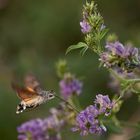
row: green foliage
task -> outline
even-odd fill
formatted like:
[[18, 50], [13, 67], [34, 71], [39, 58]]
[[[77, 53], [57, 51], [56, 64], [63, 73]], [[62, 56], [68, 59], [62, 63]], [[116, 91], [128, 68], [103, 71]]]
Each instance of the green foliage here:
[[109, 132], [119, 134], [123, 133], [122, 132], [122, 127], [121, 126], [116, 124], [112, 121], [111, 121], [107, 123], [106, 126], [109, 131]]
[[67, 54], [71, 51], [76, 49], [80, 49], [83, 48], [81, 51], [81, 55], [85, 55], [83, 54], [87, 51], [88, 47], [87, 44], [83, 42], [80, 42], [76, 45], [72, 45], [69, 47], [68, 48], [66, 51], [66, 55]]

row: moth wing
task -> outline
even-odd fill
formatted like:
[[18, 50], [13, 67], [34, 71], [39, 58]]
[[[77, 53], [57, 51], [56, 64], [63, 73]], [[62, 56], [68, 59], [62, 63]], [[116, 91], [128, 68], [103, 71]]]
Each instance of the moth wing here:
[[24, 81], [25, 87], [29, 90], [33, 92], [33, 91], [37, 91], [41, 89], [40, 86], [40, 84], [36, 77], [32, 74], [29, 74], [25, 76]]
[[36, 92], [28, 90], [29, 89], [23, 88], [22, 88], [18, 86], [17, 85], [12, 83], [12, 88], [16, 91], [17, 95], [21, 100], [26, 100], [24, 101], [29, 100], [38, 96], [38, 94]]

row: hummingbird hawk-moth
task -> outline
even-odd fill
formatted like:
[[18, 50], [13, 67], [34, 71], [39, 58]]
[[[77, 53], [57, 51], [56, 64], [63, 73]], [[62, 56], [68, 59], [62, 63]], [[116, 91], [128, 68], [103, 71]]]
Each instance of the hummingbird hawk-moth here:
[[18, 97], [19, 97], [21, 101], [17, 106], [16, 114], [17, 112], [17, 114], [21, 113], [25, 110], [27, 109], [31, 109], [36, 107], [49, 100], [53, 99], [55, 97], [54, 94], [56, 94], [52, 91], [54, 90], [46, 91], [48, 90], [43, 90], [40, 85], [40, 84], [34, 75], [30, 74], [29, 74], [25, 76], [24, 83], [25, 84], [24, 87], [20, 87], [20, 86], [14, 83], [12, 83], [12, 87], [16, 92]]

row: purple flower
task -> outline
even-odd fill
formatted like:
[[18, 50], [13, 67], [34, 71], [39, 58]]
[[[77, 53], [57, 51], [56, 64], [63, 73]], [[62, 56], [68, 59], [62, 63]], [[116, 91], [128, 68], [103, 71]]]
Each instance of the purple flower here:
[[117, 42], [114, 43], [110, 43], [105, 46], [106, 49], [107, 47], [107, 50], [111, 52], [113, 55], [117, 55], [123, 57], [123, 56], [125, 52], [125, 48], [121, 43], [117, 41]]
[[110, 58], [110, 54], [106, 52], [104, 52], [100, 55], [100, 59], [99, 59], [104, 65], [104, 67], [111, 67], [112, 63], [111, 65]]
[[123, 46], [123, 44], [121, 44], [121, 43], [117, 41], [118, 42], [112, 43], [108, 43], [105, 47], [108, 51], [109, 53], [110, 51], [110, 54], [118, 56], [124, 58], [137, 57], [138, 55], [138, 48], [135, 48], [131, 46]]
[[107, 50], [111, 52], [113, 55], [117, 55], [123, 58], [126, 58], [136, 56], [138, 55], [138, 48], [135, 48], [131, 46], [123, 46], [123, 44], [121, 44], [121, 43], [117, 41], [118, 42], [113, 43], [109, 43], [104, 47], [108, 49]]
[[131, 72], [133, 71], [133, 69], [138, 67], [140, 63], [139, 54], [138, 48], [135, 48], [129, 45], [130, 46], [125, 46], [119, 42], [117, 41], [114, 43], [107, 43], [106, 47], [105, 45], [106, 51], [104, 52], [100, 55], [100, 59], [99, 59], [103, 64], [106, 67], [116, 69], [120, 69], [124, 71]]
[[82, 82], [81, 82], [77, 79], [69, 74], [65, 74], [64, 79], [61, 80], [59, 84], [60, 86], [60, 91], [62, 96], [66, 99], [68, 99], [68, 96], [69, 98], [72, 94], [76, 94], [79, 95], [81, 93], [82, 89], [82, 84], [83, 86]]
[[45, 132], [44, 130], [46, 129], [46, 126], [44, 126], [43, 120], [39, 119], [35, 119], [37, 120], [32, 120], [23, 124], [17, 128], [18, 132], [21, 133], [18, 137], [19, 139], [20, 140], [23, 138], [25, 138], [25, 140], [29, 138], [31, 138], [35, 140], [40, 140], [40, 138], [45, 139], [45, 135], [44, 131]]
[[[95, 101], [93, 102], [96, 104], [88, 106], [87, 108], [79, 113], [76, 118], [76, 124], [74, 128], [72, 128], [72, 131], [77, 132], [75, 131], [80, 131], [80, 133], [82, 136], [87, 135], [90, 133], [91, 134], [101, 134], [106, 131], [106, 127], [102, 124], [101, 124], [99, 119], [98, 118], [103, 115], [107, 117], [109, 115], [110, 115], [112, 109], [114, 104], [109, 98], [108, 95], [104, 95], [98, 94], [96, 97]], [[99, 108], [98, 106], [99, 104]]]
[[91, 27], [87, 21], [83, 20], [84, 21], [80, 22], [81, 30], [84, 34], [89, 33], [91, 31]]
[[110, 112], [113, 107], [114, 103], [112, 102], [111, 101], [108, 96], [109, 95], [104, 96], [106, 95], [97, 94], [99, 95], [96, 95], [96, 97], [95, 101], [94, 101], [96, 105], [99, 105], [99, 114], [100, 114], [104, 113], [106, 117], [107, 116], [111, 114], [110, 113], [109, 110]]
[[124, 53], [124, 55], [126, 58], [129, 57], [138, 56], [138, 48], [136, 48], [128, 46], [127, 48], [126, 46], [126, 49]]
[[[24, 123], [20, 126], [17, 129], [17, 130], [19, 133], [18, 139], [21, 140], [26, 140], [30, 139], [37, 140], [61, 140], [61, 138], [58, 132], [63, 124], [61, 120], [60, 122], [57, 117], [52, 115], [47, 118], [45, 119], [37, 119], [29, 121]], [[50, 131], [54, 132], [53, 133], [53, 135], [50, 135]]]
[[21, 134], [18, 136], [18, 140], [28, 140], [27, 136], [25, 134]]

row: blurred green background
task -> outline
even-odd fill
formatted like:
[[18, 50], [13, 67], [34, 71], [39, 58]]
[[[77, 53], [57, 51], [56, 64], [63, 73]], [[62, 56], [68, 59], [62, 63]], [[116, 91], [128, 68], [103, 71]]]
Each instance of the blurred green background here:
[[[41, 81], [44, 88], [53, 89], [57, 92], [59, 92], [58, 81], [55, 71], [55, 63], [60, 58], [65, 58], [68, 62], [71, 71], [79, 77], [84, 77], [84, 86], [83, 93], [79, 99], [83, 107], [92, 103], [92, 98], [94, 98], [96, 93], [104, 93], [112, 95], [115, 93], [108, 87], [109, 77], [107, 72], [103, 69], [98, 69], [98, 58], [89, 51], [84, 57], [80, 57], [77, 51], [65, 56], [65, 52], [68, 46], [74, 44], [83, 39], [83, 37], [80, 31], [79, 23], [81, 16], [82, 4], [86, 1], [78, 0], [26, 0], [22, 1], [18, 0], [0, 0], [0, 140], [16, 140], [17, 136], [16, 127], [25, 121], [35, 118], [47, 116], [49, 107], [53, 106], [58, 103], [57, 99], [53, 101], [41, 106], [35, 110], [18, 115], [15, 114], [16, 106], [19, 101], [16, 95], [10, 85], [11, 81], [16, 75], [19, 79], [29, 72], [33, 72]], [[97, 0], [98, 8], [103, 16], [107, 27], [110, 28], [110, 32], [115, 32], [121, 41], [127, 41], [131, 40], [136, 46], [140, 46], [140, 0]], [[138, 107], [136, 97], [134, 97], [125, 102], [118, 117], [122, 119], [128, 119]], [[70, 132], [69, 139], [64, 137], [64, 140], [73, 140], [71, 139], [80, 140], [84, 138], [75, 138], [79, 136]], [[93, 139], [92, 136], [84, 139]], [[129, 107], [133, 103], [133, 108]]]

